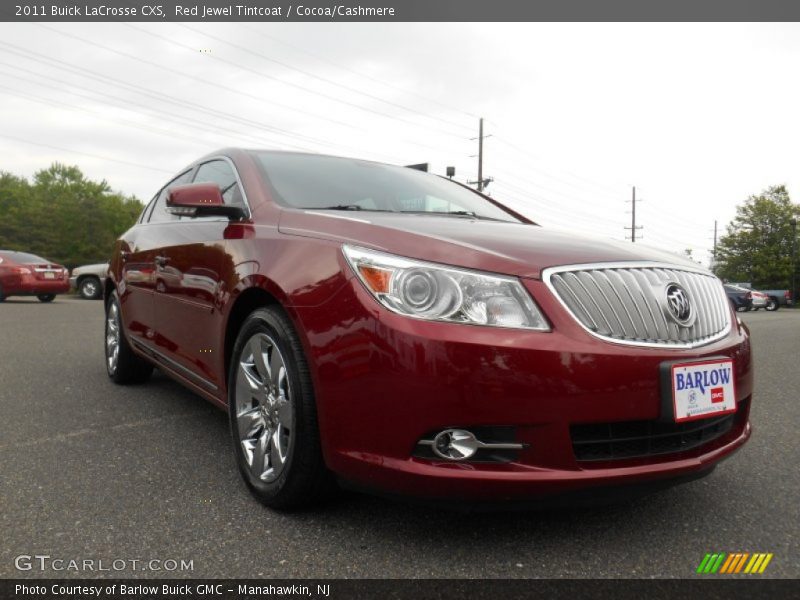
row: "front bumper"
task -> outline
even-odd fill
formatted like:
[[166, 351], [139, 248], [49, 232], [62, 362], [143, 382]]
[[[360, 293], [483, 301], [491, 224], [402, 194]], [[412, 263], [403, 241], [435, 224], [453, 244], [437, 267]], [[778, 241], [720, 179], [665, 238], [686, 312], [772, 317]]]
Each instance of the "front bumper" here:
[[[516, 500], [600, 487], [661, 481], [703, 473], [744, 444], [750, 435], [749, 410], [753, 385], [749, 333], [735, 319], [731, 334], [712, 344], [690, 350], [631, 347], [593, 339], [568, 315], [540, 281], [523, 281], [553, 326], [549, 333], [422, 321], [396, 315], [379, 306], [357, 280], [352, 280], [323, 306], [293, 310], [311, 360], [326, 464], [340, 477], [359, 486], [402, 495], [481, 501]], [[576, 460], [570, 431], [571, 425], [658, 420], [661, 408], [659, 366], [665, 361], [692, 360], [710, 356], [732, 357], [739, 410], [731, 428], [724, 435], [689, 451], [597, 463]], [[494, 463], [450, 462], [413, 456], [418, 441], [436, 431], [448, 428], [513, 427], [515, 440], [527, 446], [511, 461]]]

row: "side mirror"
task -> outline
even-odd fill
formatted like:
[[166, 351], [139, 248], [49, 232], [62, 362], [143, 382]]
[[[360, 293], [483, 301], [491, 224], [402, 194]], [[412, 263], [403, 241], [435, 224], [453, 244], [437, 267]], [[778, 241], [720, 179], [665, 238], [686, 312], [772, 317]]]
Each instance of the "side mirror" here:
[[166, 205], [168, 211], [174, 215], [193, 217], [218, 215], [227, 217], [232, 220], [243, 219], [246, 215], [244, 210], [241, 206], [225, 205], [219, 185], [213, 183], [196, 183], [175, 186], [169, 189]]

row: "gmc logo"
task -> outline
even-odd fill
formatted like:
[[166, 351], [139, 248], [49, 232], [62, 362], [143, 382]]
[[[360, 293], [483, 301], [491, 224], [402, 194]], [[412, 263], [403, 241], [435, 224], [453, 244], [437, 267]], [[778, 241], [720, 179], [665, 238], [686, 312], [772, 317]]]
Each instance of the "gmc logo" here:
[[718, 388], [711, 388], [711, 403], [720, 403], [724, 402], [724, 389], [720, 387]]

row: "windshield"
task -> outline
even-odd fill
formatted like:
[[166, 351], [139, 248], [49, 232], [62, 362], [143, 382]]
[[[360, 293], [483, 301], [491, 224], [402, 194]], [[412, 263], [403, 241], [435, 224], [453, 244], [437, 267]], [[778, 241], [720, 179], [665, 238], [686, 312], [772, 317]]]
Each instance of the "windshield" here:
[[378, 211], [459, 215], [519, 223], [519, 219], [476, 193], [455, 183], [434, 175], [413, 169], [360, 160], [309, 154], [269, 152], [256, 152], [255, 155], [280, 204], [295, 208]]
[[38, 256], [27, 253], [10, 251], [12, 252], [0, 252], [0, 256], [14, 262], [22, 264], [45, 263], [50, 262]]

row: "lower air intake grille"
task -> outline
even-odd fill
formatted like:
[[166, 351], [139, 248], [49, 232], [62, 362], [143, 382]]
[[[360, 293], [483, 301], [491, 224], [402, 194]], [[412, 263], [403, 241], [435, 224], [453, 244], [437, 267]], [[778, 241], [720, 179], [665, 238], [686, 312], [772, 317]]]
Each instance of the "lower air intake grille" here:
[[608, 461], [682, 452], [702, 446], [720, 437], [730, 430], [734, 422], [735, 414], [684, 423], [664, 423], [657, 421], [637, 421], [596, 424], [573, 425], [570, 430], [574, 453], [578, 461]]

